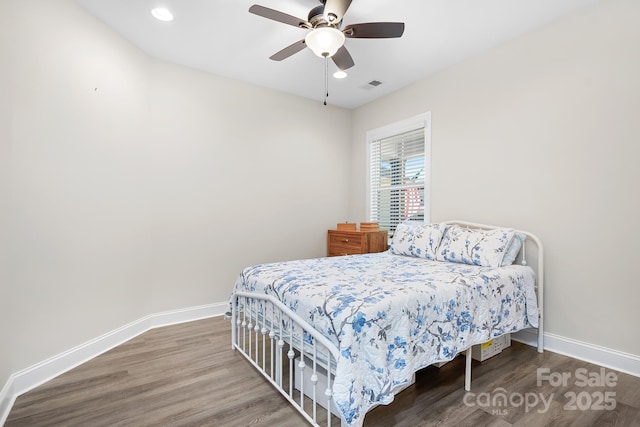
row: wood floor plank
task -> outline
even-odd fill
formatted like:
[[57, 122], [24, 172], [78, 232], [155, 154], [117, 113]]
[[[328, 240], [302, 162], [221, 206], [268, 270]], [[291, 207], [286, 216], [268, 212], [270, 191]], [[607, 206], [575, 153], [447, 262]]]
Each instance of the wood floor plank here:
[[[18, 397], [4, 427], [95, 426], [219, 426], [294, 427], [307, 425], [305, 419], [245, 360], [230, 348], [230, 322], [219, 317], [151, 330]], [[481, 363], [473, 361], [472, 395], [464, 391], [464, 358], [460, 357], [440, 368], [429, 367], [416, 373], [416, 382], [398, 395], [390, 405], [376, 407], [366, 415], [364, 427], [466, 426], [640, 426], [640, 378], [617, 372], [617, 384], [613, 387], [579, 387], [572, 381], [555, 386], [546, 381], [538, 385], [538, 367], [557, 373], [575, 373], [577, 368], [596, 373], [601, 367], [550, 352], [539, 354], [531, 347], [515, 342], [500, 354]], [[567, 410], [566, 393], [593, 393], [606, 391], [615, 393], [616, 408], [612, 410]], [[494, 399], [502, 390], [509, 396], [538, 396], [550, 402], [544, 411], [541, 403], [537, 406], [486, 404], [481, 398]]]

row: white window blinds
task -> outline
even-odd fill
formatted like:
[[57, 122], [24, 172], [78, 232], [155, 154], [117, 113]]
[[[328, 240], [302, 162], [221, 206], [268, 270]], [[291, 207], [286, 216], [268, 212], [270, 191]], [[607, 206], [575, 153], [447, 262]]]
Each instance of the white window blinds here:
[[371, 221], [379, 222], [381, 228], [389, 231], [392, 236], [397, 224], [409, 218], [425, 220], [425, 180], [428, 164], [425, 152], [425, 126], [379, 138], [369, 140], [369, 190], [369, 214]]

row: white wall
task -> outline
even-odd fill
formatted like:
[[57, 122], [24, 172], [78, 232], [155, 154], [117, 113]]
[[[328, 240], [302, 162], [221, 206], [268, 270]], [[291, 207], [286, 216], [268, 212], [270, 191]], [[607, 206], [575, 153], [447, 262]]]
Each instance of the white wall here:
[[146, 254], [151, 244], [142, 234], [149, 210], [145, 201], [148, 188], [144, 186], [144, 157], [152, 145], [148, 135], [149, 83], [150, 61], [136, 49], [112, 35], [71, 1], [14, 1], [14, 22], [19, 22], [14, 31], [12, 67], [15, 76], [13, 112], [12, 164], [13, 208], [12, 233], [14, 306], [12, 351], [14, 372], [137, 319], [149, 309], [144, 295], [150, 291], [147, 276], [151, 270]]
[[0, 391], [11, 373], [10, 354], [9, 350], [11, 333], [9, 320], [10, 298], [8, 248], [9, 248], [8, 235], [9, 177], [10, 135], [10, 94], [9, 53], [10, 46], [9, 42], [10, 14], [10, 4], [8, 0], [0, 0], [0, 9], [6, 12], [0, 14]]
[[538, 234], [546, 246], [546, 332], [640, 356], [640, 343], [637, 330], [637, 307], [640, 295], [636, 270], [640, 229], [636, 226], [640, 211], [638, 196], [640, 145], [640, 56], [637, 51], [640, 44], [640, 3], [635, 0], [605, 1], [414, 84], [353, 112], [353, 155], [350, 218], [365, 218], [365, 132], [371, 129], [427, 111], [432, 112], [432, 220], [458, 219], [523, 228]]
[[[325, 255], [327, 229], [345, 217], [348, 207], [348, 169], [351, 112], [150, 59], [69, 0], [14, 0], [12, 20], [21, 24], [10, 34], [14, 47], [11, 68], [17, 78], [14, 86], [11, 188], [16, 197], [12, 204], [13, 256], [10, 332], [3, 331], [0, 340], [10, 343], [10, 365], [1, 359], [0, 383], [6, 376], [152, 313], [225, 301], [241, 268], [253, 263]], [[320, 126], [332, 126], [332, 139], [310, 132]]]
[[[347, 211], [346, 187], [350, 129], [350, 113], [345, 110], [326, 108], [319, 102], [305, 101], [287, 95], [162, 63], [155, 62], [152, 71], [151, 121], [155, 150], [151, 162], [158, 173], [154, 176], [155, 190], [165, 193], [155, 206], [150, 226], [164, 232], [155, 234], [156, 256], [162, 265], [154, 273], [153, 282], [163, 284], [163, 292], [154, 293], [152, 311], [165, 310], [169, 304], [194, 305], [211, 293], [212, 279], [219, 283], [213, 301], [227, 300], [230, 288], [243, 266], [266, 261], [326, 255], [326, 229], [340, 221], [339, 215]], [[336, 127], [337, 139], [322, 136], [312, 130]], [[191, 282], [193, 292], [189, 297], [171, 283]]]

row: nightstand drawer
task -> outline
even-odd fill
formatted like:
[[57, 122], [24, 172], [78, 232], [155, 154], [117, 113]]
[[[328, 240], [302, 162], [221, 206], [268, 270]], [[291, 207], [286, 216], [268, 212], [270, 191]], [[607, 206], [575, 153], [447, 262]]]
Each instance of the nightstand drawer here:
[[334, 247], [353, 248], [359, 250], [362, 248], [363, 237], [361, 234], [353, 233], [347, 233], [333, 232], [329, 234], [329, 246]]
[[381, 252], [387, 250], [387, 231], [353, 231], [329, 230], [327, 241], [327, 256], [339, 256], [361, 254], [376, 252]]
[[328, 256], [340, 256], [360, 254], [364, 253], [360, 247], [349, 247], [335, 246], [331, 246], [328, 250]]

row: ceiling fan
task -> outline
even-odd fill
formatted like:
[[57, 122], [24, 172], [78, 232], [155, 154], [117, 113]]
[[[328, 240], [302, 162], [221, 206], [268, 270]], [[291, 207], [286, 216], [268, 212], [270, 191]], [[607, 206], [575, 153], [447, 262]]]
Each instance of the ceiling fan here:
[[271, 60], [280, 61], [289, 57], [307, 47], [311, 48], [317, 56], [326, 58], [331, 57], [333, 61], [340, 70], [345, 70], [355, 66], [354, 62], [350, 54], [344, 45], [345, 38], [360, 38], [364, 39], [377, 38], [396, 38], [401, 37], [404, 31], [404, 23], [396, 22], [379, 22], [352, 24], [342, 27], [342, 19], [353, 0], [319, 0], [322, 4], [314, 8], [309, 12], [307, 20], [301, 19], [285, 13], [259, 5], [254, 5], [249, 8], [249, 12], [268, 19], [309, 30], [305, 38], [288, 46], [271, 56]]

